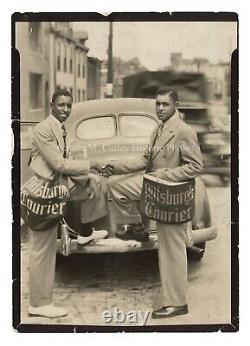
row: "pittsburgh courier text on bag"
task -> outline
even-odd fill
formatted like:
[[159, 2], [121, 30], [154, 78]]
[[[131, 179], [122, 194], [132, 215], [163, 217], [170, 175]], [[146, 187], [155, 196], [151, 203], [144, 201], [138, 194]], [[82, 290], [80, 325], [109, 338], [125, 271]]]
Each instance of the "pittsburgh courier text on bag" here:
[[54, 226], [61, 220], [64, 214], [69, 194], [68, 189], [63, 179], [58, 178], [53, 180], [46, 179], [37, 175], [34, 175], [21, 187], [21, 215], [26, 225], [33, 230], [42, 231]]
[[177, 183], [168, 182], [145, 173], [143, 180], [143, 185], [140, 206], [141, 212], [150, 219], [160, 222], [170, 224], [176, 224], [188, 222], [193, 219], [195, 208], [195, 180], [193, 179], [185, 182]]

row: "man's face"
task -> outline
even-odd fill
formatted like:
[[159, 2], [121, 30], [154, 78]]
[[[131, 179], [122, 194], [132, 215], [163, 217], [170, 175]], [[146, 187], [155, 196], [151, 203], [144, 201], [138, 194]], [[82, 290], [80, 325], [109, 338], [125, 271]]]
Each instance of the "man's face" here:
[[157, 95], [156, 98], [156, 113], [158, 117], [158, 119], [164, 122], [170, 118], [175, 112], [177, 104], [175, 103], [169, 94], [166, 94], [162, 95]]
[[60, 122], [64, 122], [69, 116], [71, 112], [72, 104], [72, 100], [70, 96], [59, 95], [55, 100], [54, 103], [51, 103], [51, 111], [54, 117], [60, 121]]

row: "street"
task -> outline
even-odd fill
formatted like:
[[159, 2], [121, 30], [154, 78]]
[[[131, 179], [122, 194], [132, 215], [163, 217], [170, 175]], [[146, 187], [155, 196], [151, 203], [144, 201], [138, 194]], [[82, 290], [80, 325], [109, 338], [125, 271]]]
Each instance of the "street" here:
[[[68, 316], [64, 318], [50, 319], [39, 317], [29, 317], [27, 313], [28, 299], [28, 249], [27, 245], [22, 248], [21, 259], [21, 321], [25, 324], [60, 324], [83, 325], [140, 325], [138, 321], [133, 323], [127, 322], [122, 323], [116, 322], [104, 323], [102, 313], [107, 310], [113, 314], [115, 308], [125, 313], [130, 311], [151, 312], [153, 308], [160, 308], [160, 287], [157, 252], [153, 251], [135, 253], [74, 255], [64, 258], [60, 257], [57, 263], [54, 296], [55, 304], [68, 308]], [[207, 243], [206, 251], [203, 259], [199, 262], [189, 262], [188, 269], [188, 279], [189, 287], [188, 294], [189, 314], [168, 319], [154, 320], [149, 316], [145, 325], [203, 324], [213, 324], [230, 323], [231, 310], [230, 303], [231, 298], [230, 285], [230, 258], [231, 254], [230, 245], [230, 188], [218, 187], [209, 187], [208, 191], [214, 224], [218, 225], [218, 236], [216, 240]]]

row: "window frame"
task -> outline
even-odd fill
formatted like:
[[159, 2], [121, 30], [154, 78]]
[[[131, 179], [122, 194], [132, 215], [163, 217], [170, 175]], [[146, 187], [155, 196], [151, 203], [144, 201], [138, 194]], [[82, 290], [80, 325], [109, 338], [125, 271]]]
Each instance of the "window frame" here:
[[[132, 112], [123, 112], [118, 115], [118, 124], [119, 132], [120, 136], [127, 138], [135, 138], [137, 137], [133, 136], [124, 135], [122, 131], [121, 124], [121, 118], [124, 116], [143, 116], [152, 119], [155, 123], [156, 127], [159, 123], [159, 122], [156, 116], [152, 114], [149, 113], [139, 112], [134, 111], [136, 112], [130, 111]], [[148, 138], [148, 136], [140, 136], [140, 138]], [[153, 129], [152, 130], [153, 132]]]
[[61, 71], [61, 43], [58, 39], [57, 44], [57, 49], [56, 47], [57, 51], [56, 62], [57, 71]]
[[70, 49], [70, 53], [69, 66], [69, 73], [73, 73], [73, 48], [71, 45]]
[[[43, 98], [42, 94], [43, 82], [43, 77], [41, 73], [31, 72], [29, 72], [29, 109], [30, 111], [34, 111], [43, 109]], [[38, 96], [37, 103], [38, 103], [37, 106], [33, 106], [32, 101], [31, 103], [31, 89], [32, 89], [36, 90], [37, 92], [37, 98]], [[35, 88], [34, 86], [31, 88], [31, 82], [32, 77], [35, 78], [33, 77], [37, 78], [38, 86], [38, 88]], [[33, 102], [34, 100], [34, 98], [32, 98]]]
[[68, 44], [64, 43], [64, 48], [63, 46], [64, 50], [64, 55], [63, 66], [63, 70], [66, 74], [67, 72], [67, 45]]
[[[84, 117], [77, 121], [75, 127], [75, 137], [80, 140], [88, 141], [95, 140], [104, 140], [111, 139], [116, 137], [118, 133], [118, 129], [116, 116], [112, 113], [99, 113], [101, 114], [97, 114], [89, 116]], [[77, 131], [79, 126], [85, 121], [92, 119], [108, 117], [108, 116], [112, 118], [113, 118], [114, 124], [114, 132], [115, 132], [114, 136], [107, 137], [101, 138], [98, 137], [89, 139], [85, 139], [79, 136], [78, 137]]]
[[[42, 28], [41, 23], [37, 22], [31, 22], [33, 21], [29, 22], [29, 29], [28, 27], [29, 33], [29, 49], [33, 52], [40, 54], [42, 53]], [[30, 30], [32, 27], [32, 31], [35, 26], [36, 28], [36, 32], [37, 38], [38, 39], [34, 40], [34, 34], [30, 35]], [[31, 36], [33, 36], [32, 40], [31, 37]], [[36, 43], [34, 46], [34, 42]]]

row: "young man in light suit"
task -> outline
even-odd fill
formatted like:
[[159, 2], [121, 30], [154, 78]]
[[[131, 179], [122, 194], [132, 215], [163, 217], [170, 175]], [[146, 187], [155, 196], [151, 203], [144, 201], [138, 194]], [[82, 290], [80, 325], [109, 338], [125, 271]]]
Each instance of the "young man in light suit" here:
[[[192, 128], [182, 121], [178, 109], [178, 96], [175, 91], [162, 88], [156, 93], [156, 113], [161, 123], [157, 129], [153, 131], [147, 151], [144, 155], [139, 158], [131, 160], [122, 159], [117, 161], [111, 161], [110, 164], [114, 169], [113, 174], [125, 174], [141, 171], [146, 169], [151, 172], [150, 174], [159, 178], [172, 182], [182, 182], [197, 177], [202, 171], [203, 167], [200, 149], [196, 134]], [[158, 244], [159, 263], [161, 282], [163, 297], [162, 308], [151, 313], [153, 318], [171, 317], [188, 313], [187, 298], [187, 268], [186, 245], [186, 223], [180, 224], [166, 224], [157, 222]], [[122, 177], [111, 180], [109, 186], [113, 201], [120, 210], [126, 217], [138, 215], [139, 211], [139, 204], [143, 180], [143, 172], [120, 176]], [[140, 238], [140, 233], [145, 235], [145, 230], [143, 225], [126, 225], [125, 232], [117, 235], [127, 240], [131, 235]]]
[[[101, 171], [102, 167], [100, 163], [86, 160], [75, 160], [67, 157], [66, 133], [63, 123], [70, 115], [73, 101], [72, 95], [65, 89], [59, 89], [53, 94], [51, 105], [51, 112], [50, 116], [36, 126], [34, 130], [32, 145], [30, 166], [33, 172], [39, 176], [52, 180], [56, 174], [61, 174], [67, 182], [69, 177], [75, 182], [79, 182], [86, 191], [86, 181], [90, 178], [92, 190], [97, 192], [98, 188], [98, 179], [94, 179], [89, 173], [91, 167]], [[28, 312], [30, 316], [59, 317], [67, 315], [67, 310], [52, 305], [52, 299], [55, 269], [57, 234], [58, 225], [50, 229], [43, 231], [35, 231], [31, 230], [30, 247], [30, 279], [29, 283], [30, 291]], [[101, 239], [107, 237], [107, 231], [94, 231], [91, 226], [91, 221], [97, 219], [106, 214], [105, 197], [96, 199], [96, 208], [92, 209], [91, 220], [85, 220], [85, 228], [89, 233], [87, 237], [81, 237], [83, 244], [93, 239]]]

